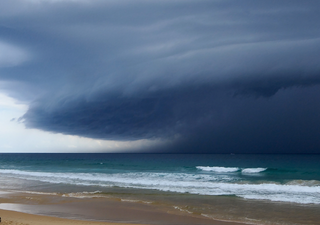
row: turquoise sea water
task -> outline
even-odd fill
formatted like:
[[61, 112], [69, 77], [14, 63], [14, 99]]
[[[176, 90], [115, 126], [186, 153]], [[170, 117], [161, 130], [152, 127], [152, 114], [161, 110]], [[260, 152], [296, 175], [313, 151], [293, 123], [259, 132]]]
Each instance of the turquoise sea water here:
[[79, 192], [108, 192], [110, 188], [122, 190], [150, 190], [162, 192], [194, 194], [204, 196], [236, 196], [243, 199], [252, 199], [265, 200], [273, 202], [288, 202], [300, 204], [320, 204], [320, 155], [211, 155], [157, 154], [0, 154], [0, 179], [5, 180], [2, 184], [3, 189], [42, 191], [46, 189], [56, 189], [50, 191], [71, 192], [75, 190]]
[[[133, 202], [147, 206], [160, 206], [179, 213], [184, 213], [213, 219], [238, 221], [253, 224], [303, 225], [310, 224], [320, 224], [320, 155], [250, 155], [180, 154], [0, 154], [0, 191], [16, 191], [31, 195], [48, 194], [54, 198], [83, 198], [102, 201], [116, 201]], [[62, 212], [57, 211], [56, 215], [63, 216]], [[146, 221], [147, 225], [155, 221]], [[0, 206], [6, 208], [6, 204]]]

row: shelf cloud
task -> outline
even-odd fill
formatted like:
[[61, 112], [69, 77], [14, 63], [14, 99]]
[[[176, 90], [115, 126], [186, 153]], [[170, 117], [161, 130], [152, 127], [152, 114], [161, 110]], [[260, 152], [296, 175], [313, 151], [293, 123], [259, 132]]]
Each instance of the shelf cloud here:
[[[130, 141], [141, 140], [157, 140], [158, 145], [144, 150], [150, 152], [206, 153], [320, 153], [320, 18], [318, 1], [204, 1], [46, 1], [26, 1], [14, 0], [0, 4], [0, 50], [5, 48], [10, 54], [6, 57], [0, 52], [0, 65], [12, 65], [0, 68], [0, 81], [10, 82], [11, 86], [4, 89], [11, 97], [28, 102], [29, 108], [20, 119], [27, 127], [52, 132], [106, 140]], [[2, 47], [3, 42], [23, 49], [23, 54], [11, 47]]]

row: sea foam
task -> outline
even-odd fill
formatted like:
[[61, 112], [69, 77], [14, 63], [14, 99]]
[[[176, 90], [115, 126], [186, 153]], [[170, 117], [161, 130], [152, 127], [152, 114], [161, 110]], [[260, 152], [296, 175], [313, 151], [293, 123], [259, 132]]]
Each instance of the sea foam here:
[[[213, 173], [203, 173], [199, 172], [195, 173], [161, 172], [137, 172], [115, 173], [71, 173], [69, 172], [63, 173], [27, 171], [17, 170], [0, 170], [1, 176], [4, 176], [30, 180], [71, 185], [96, 186], [101, 188], [106, 187], [112, 187], [133, 188], [154, 190], [202, 195], [233, 195], [248, 199], [257, 199], [275, 201], [292, 202], [304, 204], [320, 204], [320, 187], [316, 181], [313, 181], [313, 185], [305, 185], [305, 182], [301, 180], [292, 182], [288, 182], [285, 184], [265, 182], [254, 183], [241, 179], [237, 173], [233, 173], [241, 170], [235, 167], [208, 167], [219, 172]], [[247, 168], [246, 170], [254, 173], [265, 171], [265, 168]]]
[[242, 173], [259, 173], [264, 171], [268, 169], [266, 168], [244, 168], [246, 169], [242, 169]]
[[202, 166], [197, 166], [196, 168], [200, 170], [213, 172], [222, 173], [236, 172], [240, 170], [239, 169], [238, 167], [218, 167]]

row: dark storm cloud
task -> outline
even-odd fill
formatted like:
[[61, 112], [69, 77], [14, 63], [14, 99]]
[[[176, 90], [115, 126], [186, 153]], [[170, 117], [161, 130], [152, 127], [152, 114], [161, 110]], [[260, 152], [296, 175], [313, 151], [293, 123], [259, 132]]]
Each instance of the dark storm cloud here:
[[110, 140], [160, 139], [171, 144], [160, 151], [181, 152], [317, 152], [320, 147], [319, 119], [320, 61], [320, 3], [316, 1], [126, 1], [15, 1], [0, 4], [0, 43], [6, 43], [21, 49], [30, 55], [30, 59], [16, 66], [0, 68], [0, 79], [11, 84], [6, 90], [10, 95], [30, 102], [28, 111], [23, 117], [26, 126], [53, 132]]
[[206, 125], [196, 127], [192, 132], [186, 134], [178, 141], [174, 145], [167, 149], [167, 152], [186, 152], [193, 153], [195, 152], [218, 153], [319, 153], [320, 143], [319, 138], [320, 130], [319, 126], [320, 120], [319, 116], [320, 110], [319, 98], [320, 88], [316, 86], [309, 88], [290, 88], [286, 90], [281, 90], [276, 94], [277, 98], [263, 98], [258, 101], [254, 98], [229, 99], [225, 99], [223, 104], [215, 115], [215, 120], [208, 120]]

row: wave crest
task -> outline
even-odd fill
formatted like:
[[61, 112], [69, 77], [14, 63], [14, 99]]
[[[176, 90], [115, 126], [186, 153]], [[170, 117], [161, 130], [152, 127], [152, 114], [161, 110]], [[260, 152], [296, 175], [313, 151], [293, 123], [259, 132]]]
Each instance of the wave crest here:
[[259, 173], [264, 171], [268, 169], [266, 168], [244, 168], [246, 169], [242, 169], [242, 173]]
[[235, 172], [239, 171], [239, 168], [237, 167], [217, 167], [201, 166], [197, 166], [196, 168], [200, 170], [213, 172], [222, 173]]

